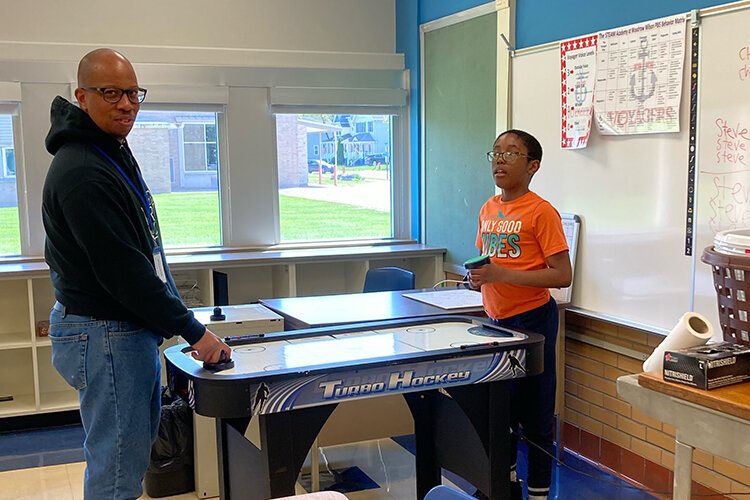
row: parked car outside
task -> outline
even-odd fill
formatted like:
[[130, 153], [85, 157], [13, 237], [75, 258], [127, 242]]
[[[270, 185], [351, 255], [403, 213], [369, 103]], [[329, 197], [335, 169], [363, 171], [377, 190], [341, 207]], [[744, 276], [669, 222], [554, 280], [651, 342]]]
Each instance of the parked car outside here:
[[384, 154], [373, 154], [365, 156], [365, 162], [367, 165], [376, 166], [379, 164], [384, 164], [388, 163], [388, 157]]
[[308, 172], [311, 173], [318, 172], [319, 168], [324, 173], [332, 173], [334, 170], [333, 165], [323, 160], [318, 160], [312, 159], [314, 160], [308, 160]]

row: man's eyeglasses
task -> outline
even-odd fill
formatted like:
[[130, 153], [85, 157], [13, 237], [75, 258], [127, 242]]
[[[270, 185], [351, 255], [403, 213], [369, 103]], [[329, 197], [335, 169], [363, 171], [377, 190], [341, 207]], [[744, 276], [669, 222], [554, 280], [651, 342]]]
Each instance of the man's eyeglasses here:
[[145, 99], [147, 90], [143, 88], [136, 88], [124, 89], [109, 87], [80, 87], [85, 90], [91, 90], [99, 92], [104, 100], [109, 103], [116, 104], [122, 99], [123, 94], [125, 94], [130, 102], [134, 104], [142, 103]]
[[513, 151], [497, 152], [499, 151], [491, 151], [487, 153], [487, 160], [491, 163], [501, 158], [507, 163], [510, 163], [514, 161], [519, 157], [524, 157], [529, 159], [533, 159], [531, 156], [517, 152]]

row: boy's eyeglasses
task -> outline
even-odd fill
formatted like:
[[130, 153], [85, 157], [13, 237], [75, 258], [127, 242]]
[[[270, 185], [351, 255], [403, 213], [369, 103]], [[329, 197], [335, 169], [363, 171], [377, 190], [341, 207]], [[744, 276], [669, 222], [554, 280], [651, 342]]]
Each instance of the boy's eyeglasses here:
[[487, 160], [491, 163], [501, 158], [507, 163], [513, 162], [519, 157], [524, 157], [529, 159], [533, 159], [531, 156], [517, 152], [513, 151], [498, 152], [494, 151], [489, 151], [491, 152], [487, 152]]
[[123, 94], [125, 94], [130, 102], [134, 104], [142, 103], [145, 99], [147, 90], [143, 88], [138, 88], [124, 89], [108, 87], [90, 87], [81, 87], [82, 89], [96, 91], [101, 93], [102, 97], [106, 102], [114, 104], [118, 103], [122, 98]]

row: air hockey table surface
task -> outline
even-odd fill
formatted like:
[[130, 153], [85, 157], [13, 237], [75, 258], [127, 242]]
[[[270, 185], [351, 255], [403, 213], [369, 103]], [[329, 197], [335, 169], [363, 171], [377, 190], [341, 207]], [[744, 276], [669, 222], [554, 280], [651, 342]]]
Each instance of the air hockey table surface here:
[[170, 374], [178, 373], [187, 386], [184, 390], [197, 413], [215, 417], [236, 417], [277, 412], [316, 405], [396, 393], [402, 393], [522, 377], [528, 372], [527, 348], [537, 343], [536, 334], [497, 327], [477, 318], [462, 316], [445, 316], [419, 320], [397, 320], [226, 338], [231, 347], [234, 367], [216, 372], [204, 369], [203, 363], [191, 357], [192, 349], [186, 345], [173, 346], [165, 351]]

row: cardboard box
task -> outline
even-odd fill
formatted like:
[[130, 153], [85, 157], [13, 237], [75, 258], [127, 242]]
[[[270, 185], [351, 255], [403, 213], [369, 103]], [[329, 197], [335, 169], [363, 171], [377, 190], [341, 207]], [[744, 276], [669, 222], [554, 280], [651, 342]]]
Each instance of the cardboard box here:
[[663, 378], [667, 381], [680, 383], [706, 390], [714, 389], [720, 387], [745, 381], [750, 379], [750, 347], [728, 342], [722, 342], [697, 347], [665, 352], [664, 359]]
[[36, 328], [36, 332], [37, 336], [42, 337], [47, 337], [49, 334], [49, 328], [50, 324], [48, 320], [41, 320], [37, 322]]

